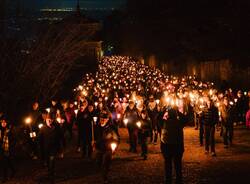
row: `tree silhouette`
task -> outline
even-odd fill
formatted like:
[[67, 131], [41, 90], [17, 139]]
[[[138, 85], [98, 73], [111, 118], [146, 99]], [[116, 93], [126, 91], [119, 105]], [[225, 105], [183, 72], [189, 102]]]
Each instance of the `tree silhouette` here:
[[40, 30], [38, 38], [28, 50], [22, 49], [22, 41], [14, 40], [4, 41], [0, 48], [0, 53], [2, 53], [0, 63], [0, 104], [9, 110], [12, 115], [18, 106], [25, 107], [25, 104], [29, 104], [33, 100], [39, 100], [44, 103], [48, 100], [52, 98], [64, 87], [63, 84], [68, 78], [73, 67], [82, 67], [82, 65], [87, 65], [89, 66], [94, 65], [83, 60], [81, 65], [76, 65], [76, 60], [80, 58], [88, 55], [89, 42], [92, 41], [96, 33], [100, 28], [100, 24], [77, 18], [71, 17], [59, 23], [47, 26]]

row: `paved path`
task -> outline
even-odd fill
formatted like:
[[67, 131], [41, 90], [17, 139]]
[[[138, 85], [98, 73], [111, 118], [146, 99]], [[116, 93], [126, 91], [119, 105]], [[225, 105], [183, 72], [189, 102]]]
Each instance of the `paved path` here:
[[[235, 132], [234, 146], [228, 149], [224, 149], [222, 142], [222, 138], [219, 136], [219, 132], [216, 132], [216, 149], [217, 157], [213, 157], [204, 154], [204, 148], [199, 146], [198, 139], [198, 131], [188, 127], [185, 130], [185, 150], [183, 163], [184, 163], [183, 173], [184, 177], [184, 183], [197, 184], [227, 184], [225, 183], [239, 184], [250, 183], [250, 131], [242, 128], [237, 128]], [[163, 159], [158, 145], [149, 144], [149, 151], [148, 160], [144, 161], [140, 156], [140, 153], [136, 154], [128, 153], [128, 145], [126, 142], [127, 133], [125, 129], [121, 129], [122, 140], [119, 149], [114, 157], [110, 175], [110, 182], [116, 184], [158, 184], [163, 183]], [[90, 161], [80, 158], [80, 154], [76, 153], [73, 149], [68, 149], [63, 160], [58, 160], [56, 164], [56, 183], [67, 184], [97, 184], [102, 183], [101, 176], [96, 166]], [[22, 184], [37, 183], [38, 179], [46, 175], [46, 169], [42, 167], [39, 161], [26, 161], [20, 160], [18, 163], [18, 172], [16, 177], [10, 183], [18, 183]]]

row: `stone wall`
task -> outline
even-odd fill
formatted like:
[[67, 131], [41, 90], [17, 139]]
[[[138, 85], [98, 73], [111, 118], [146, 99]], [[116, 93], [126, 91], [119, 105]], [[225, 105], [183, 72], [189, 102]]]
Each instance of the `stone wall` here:
[[157, 67], [170, 75], [194, 75], [202, 80], [209, 81], [213, 81], [220, 84], [224, 81], [230, 84], [228, 85], [238, 88], [250, 89], [250, 67], [242, 67], [239, 65], [235, 65], [228, 59], [213, 61], [206, 61], [200, 62], [190, 59], [182, 62], [180, 61], [169, 61], [165, 62], [157, 60], [156, 56], [151, 55], [151, 56], [145, 59], [145, 63], [152, 67]]
[[210, 80], [219, 83], [223, 81], [227, 81], [230, 85], [243, 88], [248, 89], [250, 88], [250, 67], [242, 67], [239, 65], [234, 65], [230, 60], [226, 59], [227, 60], [212, 61], [208, 61], [202, 62], [198, 65], [200, 65], [200, 75], [197, 75], [203, 80]]

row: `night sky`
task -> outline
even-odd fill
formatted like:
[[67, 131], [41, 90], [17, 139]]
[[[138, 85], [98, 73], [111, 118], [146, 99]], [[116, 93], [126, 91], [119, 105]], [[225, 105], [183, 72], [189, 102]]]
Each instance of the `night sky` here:
[[[34, 7], [39, 8], [49, 7], [54, 8], [73, 7], [75, 7], [76, 1], [77, 0], [34, 0], [21, 0], [23, 6], [28, 7], [32, 6], [34, 9]], [[88, 8], [92, 8], [101, 7], [103, 8], [120, 7], [125, 4], [126, 0], [80, 0], [81, 6], [81, 7]]]

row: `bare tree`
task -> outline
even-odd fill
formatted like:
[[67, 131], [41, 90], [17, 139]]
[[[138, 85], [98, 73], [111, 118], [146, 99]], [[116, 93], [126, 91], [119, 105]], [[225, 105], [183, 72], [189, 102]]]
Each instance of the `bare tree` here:
[[[38, 45], [31, 51], [30, 64], [26, 65], [26, 68], [23, 68], [23, 72], [27, 74], [30, 73], [38, 77], [39, 85], [37, 83], [39, 91], [36, 93], [41, 96], [52, 97], [56, 94], [62, 83], [67, 76], [69, 72], [74, 65], [77, 58], [87, 55], [88, 42], [94, 35], [96, 33], [98, 25], [93, 24], [69, 23], [65, 22], [60, 25], [57, 25], [56, 29], [53, 27], [47, 31], [42, 38]], [[36, 60], [35, 66], [30, 67], [34, 60]], [[50, 84], [50, 88], [44, 88], [49, 84]], [[47, 71], [42, 73], [39, 71]]]
[[[1, 59], [0, 62], [0, 83], [2, 84], [0, 87], [0, 100], [5, 101], [1, 104], [8, 104], [13, 108], [17, 103], [22, 103], [29, 99], [39, 99], [43, 102], [55, 96], [62, 87], [77, 59], [87, 55], [89, 41], [91, 41], [100, 27], [98, 23], [81, 22], [80, 20], [66, 20], [57, 24], [49, 26], [46, 30], [41, 31], [39, 38], [29, 50], [25, 51], [27, 55], [23, 56], [20, 52], [21, 48], [20, 47], [21, 43], [17, 41], [2, 42], [6, 44], [0, 46]], [[16, 101], [11, 105], [9, 104], [11, 101]]]

